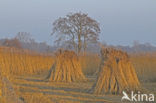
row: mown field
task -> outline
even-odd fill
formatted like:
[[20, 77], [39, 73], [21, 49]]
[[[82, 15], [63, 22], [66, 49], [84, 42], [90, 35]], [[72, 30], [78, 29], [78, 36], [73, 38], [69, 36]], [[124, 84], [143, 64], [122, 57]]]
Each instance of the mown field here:
[[[96, 80], [98, 70], [100, 63], [100, 55], [98, 54], [87, 53], [87, 55], [85, 56], [80, 56], [79, 58], [81, 62], [82, 70], [85, 75], [88, 79], [86, 82], [63, 83], [61, 82], [52, 82], [44, 81], [44, 78], [47, 76], [50, 69], [53, 63], [54, 63], [55, 57], [53, 54], [41, 54], [24, 50], [19, 50], [12, 48], [7, 48], [1, 47], [0, 50], [0, 67], [2, 75], [3, 76], [9, 78], [9, 79], [11, 83], [7, 85], [9, 87], [10, 85], [13, 86], [15, 92], [20, 99], [26, 103], [120, 103], [122, 95], [96, 95], [91, 93], [91, 89], [94, 84]], [[156, 93], [156, 54], [152, 53], [154, 54], [130, 54], [130, 59], [132, 62], [135, 68], [143, 89], [147, 92], [152, 92]], [[0, 102], [4, 103], [1, 98]], [[7, 95], [9, 99], [9, 94]]]

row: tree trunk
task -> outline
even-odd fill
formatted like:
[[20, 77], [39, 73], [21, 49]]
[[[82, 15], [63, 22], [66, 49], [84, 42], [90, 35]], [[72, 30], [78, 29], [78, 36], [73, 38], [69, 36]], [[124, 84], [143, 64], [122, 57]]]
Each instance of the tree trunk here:
[[81, 39], [81, 34], [78, 34], [78, 55], [81, 51], [81, 44], [82, 46]]
[[84, 45], [83, 49], [84, 49], [83, 53], [85, 56], [87, 44], [86, 43], [86, 35], [84, 35]]
[[73, 35], [72, 34], [73, 38], [72, 36], [72, 41], [75, 52], [77, 51], [77, 47], [75, 41], [75, 36]]
[[80, 27], [78, 35], [78, 55], [81, 51], [82, 45], [81, 39], [82, 31], [82, 26], [80, 24]]

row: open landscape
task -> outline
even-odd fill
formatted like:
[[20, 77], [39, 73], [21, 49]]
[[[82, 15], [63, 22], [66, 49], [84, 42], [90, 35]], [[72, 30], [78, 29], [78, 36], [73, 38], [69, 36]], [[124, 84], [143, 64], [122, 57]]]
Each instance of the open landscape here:
[[0, 0], [0, 103], [156, 103], [156, 23], [156, 0], [72, 0], [4, 0]]
[[[22, 51], [14, 48], [2, 47], [1, 48], [1, 74], [5, 74], [4, 78], [5, 77], [9, 78], [9, 82], [4, 80], [3, 82], [5, 86], [4, 89], [6, 89], [7, 93], [5, 94], [6, 98], [14, 98], [15, 95], [10, 94], [10, 92], [14, 92], [18, 98], [26, 103], [81, 103], [120, 103], [122, 95], [112, 95], [108, 94], [102, 95], [98, 95], [91, 92], [92, 87], [96, 81], [97, 76], [96, 72], [98, 71], [100, 63], [100, 58], [101, 57], [96, 54], [90, 53], [86, 54], [86, 56], [81, 56], [79, 57], [81, 62], [82, 70], [87, 80], [86, 81], [64, 82], [47, 81], [45, 79], [49, 73], [52, 66], [56, 57], [52, 55], [47, 56], [47, 54], [45, 54], [33, 53], [29, 51], [25, 51], [21, 52]], [[156, 57], [155, 53], [151, 54], [147, 54], [145, 55], [137, 54], [130, 54], [130, 59], [134, 66], [137, 74], [139, 78], [143, 92], [148, 93], [156, 93], [156, 74], [155, 76], [156, 68], [155, 70], [156, 64]], [[1, 99], [1, 103], [6, 103], [2, 101], [4, 99]], [[9, 88], [14, 88], [14, 89], [10, 91]], [[10, 103], [12, 102], [7, 102]]]

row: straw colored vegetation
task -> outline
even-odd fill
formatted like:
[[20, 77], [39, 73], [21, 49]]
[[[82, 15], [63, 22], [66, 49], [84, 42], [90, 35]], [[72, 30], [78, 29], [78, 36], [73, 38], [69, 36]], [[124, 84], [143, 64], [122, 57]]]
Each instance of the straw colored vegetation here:
[[2, 89], [0, 99], [0, 103], [23, 103], [21, 99], [20, 101], [20, 98], [16, 95], [16, 91], [15, 93], [12, 83], [7, 79], [9, 78], [3, 77], [1, 79], [2, 86], [1, 89]]
[[51, 81], [64, 82], [82, 81], [85, 81], [86, 79], [83, 73], [82, 72], [81, 65], [78, 57], [74, 51], [69, 51], [65, 50], [64, 52], [64, 50], [60, 50], [56, 52], [56, 59], [54, 64], [53, 65], [47, 78]]
[[2, 47], [0, 49], [0, 67], [2, 68], [2, 72], [6, 74], [7, 77], [9, 75], [7, 74], [20, 75], [24, 75], [28, 74], [26, 75], [38, 74], [44, 72], [45, 70], [49, 70], [49, 69], [53, 63], [53, 58], [51, 56], [43, 54], [39, 54], [39, 53], [32, 52], [25, 50], [19, 50], [14, 48], [10, 48]]
[[94, 93], [99, 94], [103, 94], [110, 93], [115, 94], [122, 93], [123, 89], [124, 91], [137, 90], [139, 88], [140, 84], [138, 79], [134, 68], [132, 64], [129, 59], [128, 55], [124, 52], [110, 48], [103, 48], [101, 51], [102, 61], [101, 59], [100, 69], [98, 75], [97, 81], [93, 88]]
[[151, 54], [151, 53], [146, 54], [148, 53], [144, 54], [131, 54], [131, 60], [134, 65], [134, 66], [136, 69], [136, 71], [141, 82], [156, 82], [156, 74], [155, 76], [156, 72], [156, 53]]
[[[144, 83], [145, 82], [156, 82], [156, 74], [155, 76], [156, 70], [156, 53], [139, 53], [135, 54], [131, 53], [130, 55], [129, 53], [129, 59], [133, 65], [138, 77], [140, 81], [140, 82]], [[80, 57], [81, 65], [82, 65], [82, 69], [84, 73], [84, 74], [88, 75], [92, 75], [94, 74], [98, 75], [99, 68], [100, 66], [100, 60], [101, 62], [100, 58], [102, 58], [96, 54], [89, 54], [83, 57]]]
[[80, 61], [82, 68], [83, 73], [86, 75], [91, 76], [95, 74], [96, 74], [97, 70], [98, 71], [100, 63], [100, 56], [99, 58], [98, 54], [92, 53], [88, 53], [84, 56], [85, 55], [80, 55]]
[[[25, 50], [20, 50], [12, 48], [7, 48], [1, 47], [0, 50], [0, 103], [116, 103], [120, 103], [121, 99], [120, 95], [116, 96], [108, 95], [95, 95], [98, 94], [102, 94], [109, 91], [111, 93], [117, 93], [124, 89], [133, 89], [138, 87], [140, 83], [137, 79], [136, 72], [141, 83], [146, 89], [150, 90], [156, 94], [156, 78], [155, 74], [156, 70], [156, 58], [155, 54], [149, 55], [138, 55], [131, 54], [129, 58], [126, 53], [114, 50], [110, 50], [112, 51], [107, 54], [103, 49], [102, 55], [88, 53], [87, 52], [85, 56], [81, 55], [78, 57], [75, 53], [71, 51], [67, 51], [57, 52], [55, 56], [47, 54], [41, 54]], [[50, 81], [44, 81], [44, 79], [48, 75]], [[89, 93], [91, 89], [95, 93]], [[109, 89], [108, 86], [109, 84], [111, 84]]]

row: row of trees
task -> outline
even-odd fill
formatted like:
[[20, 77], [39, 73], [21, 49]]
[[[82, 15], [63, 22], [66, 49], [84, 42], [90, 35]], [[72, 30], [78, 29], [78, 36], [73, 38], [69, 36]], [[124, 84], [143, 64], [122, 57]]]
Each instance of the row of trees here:
[[43, 53], [47, 52], [45, 53], [49, 52], [48, 53], [52, 51], [53, 51], [54, 47], [49, 46], [46, 42], [36, 42], [35, 39], [33, 39], [30, 33], [26, 32], [18, 32], [16, 36], [12, 38], [8, 39], [0, 39], [0, 46], [12, 47], [20, 49], [27, 49], [33, 51], [41, 52]]
[[10, 47], [14, 47], [20, 49], [22, 48], [22, 43], [32, 43], [36, 41], [31, 37], [30, 33], [26, 32], [18, 32], [16, 36], [14, 38], [10, 39], [5, 39], [3, 43], [2, 41], [2, 45], [5, 46]]

